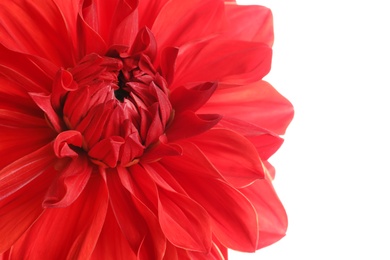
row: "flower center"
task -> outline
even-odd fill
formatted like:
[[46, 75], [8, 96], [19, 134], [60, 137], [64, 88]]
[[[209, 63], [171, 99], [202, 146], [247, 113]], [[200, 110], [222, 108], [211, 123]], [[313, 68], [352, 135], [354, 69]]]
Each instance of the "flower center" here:
[[136, 163], [148, 148], [155, 147], [157, 143], [163, 142], [165, 129], [173, 114], [166, 81], [154, 67], [153, 62], [156, 56], [156, 44], [151, 32], [145, 29], [140, 31], [131, 49], [124, 47], [118, 47], [111, 49], [104, 57], [97, 54], [90, 54], [86, 56], [74, 67], [68, 70], [60, 69], [53, 82], [52, 94], [48, 95], [33, 93], [29, 93], [34, 101], [44, 112], [49, 123], [58, 134], [54, 144], [55, 154], [59, 157], [73, 157], [85, 152], [92, 162], [104, 167], [128, 166]]
[[[87, 154], [93, 163], [106, 167], [127, 166], [134, 164], [147, 148], [158, 142], [160, 136], [164, 135], [165, 128], [171, 116], [172, 109], [168, 96], [168, 91], [165, 80], [156, 72], [147, 56], [141, 55], [129, 55], [125, 53], [118, 53], [112, 57], [102, 57], [96, 54], [88, 55], [76, 66], [68, 71], [62, 69], [58, 74], [53, 87], [61, 90], [53, 93], [62, 93], [58, 98], [52, 93], [51, 102], [56, 113], [62, 120], [61, 133], [55, 142], [66, 143], [69, 148], [78, 153], [81, 147]], [[75, 136], [82, 136], [76, 138], [78, 142], [74, 142]], [[72, 139], [66, 139], [71, 135]], [[61, 157], [60, 152], [56, 155]]]

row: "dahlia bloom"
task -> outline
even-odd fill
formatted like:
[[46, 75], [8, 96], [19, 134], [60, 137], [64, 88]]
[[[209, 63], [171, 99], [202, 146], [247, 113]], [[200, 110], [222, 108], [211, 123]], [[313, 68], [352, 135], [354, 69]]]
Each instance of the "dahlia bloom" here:
[[281, 137], [293, 116], [292, 105], [262, 78], [270, 71], [273, 37], [272, 16], [268, 8], [257, 6], [239, 6], [233, 1], [212, 0], [8, 0], [0, 3], [0, 259], [227, 259], [227, 249], [251, 252], [274, 243], [284, 236], [287, 225], [286, 213], [272, 186], [274, 168], [266, 161], [282, 144]]

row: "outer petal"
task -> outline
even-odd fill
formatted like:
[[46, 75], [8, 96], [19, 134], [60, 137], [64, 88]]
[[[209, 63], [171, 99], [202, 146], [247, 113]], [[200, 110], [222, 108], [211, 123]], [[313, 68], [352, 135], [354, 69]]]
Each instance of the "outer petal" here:
[[10, 112], [9, 110], [0, 110], [0, 161], [0, 169], [24, 156], [33, 152], [47, 144], [54, 138], [53, 131], [47, 127], [39, 127], [40, 124], [45, 124], [44, 120], [33, 117], [27, 117], [33, 119], [31, 122], [38, 122], [38, 127], [25, 124], [20, 119], [26, 117], [24, 114]]
[[291, 103], [277, 92], [270, 84], [264, 81], [260, 81], [253, 84], [229, 88], [219, 88], [210, 99], [206, 105], [199, 110], [199, 112], [206, 113], [218, 113], [223, 115], [224, 117], [242, 120], [269, 130], [278, 134], [283, 134], [293, 117], [294, 112]]
[[267, 179], [257, 181], [248, 187], [241, 189], [241, 192], [252, 202], [255, 207], [259, 217], [258, 219], [259, 223], [259, 238], [256, 249], [259, 249], [265, 247], [274, 243], [280, 239], [285, 235], [287, 227], [287, 216], [283, 206], [278, 198], [270, 180]]
[[0, 43], [9, 49], [18, 52], [39, 56], [51, 61], [60, 66], [68, 67], [74, 63], [74, 59], [73, 52], [68, 50], [73, 50], [72, 42], [61, 14], [57, 7], [53, 1], [35, 1], [17, 0], [15, 1], [4, 1], [0, 2], [0, 17], [3, 17], [0, 21]]
[[283, 142], [283, 139], [276, 134], [268, 130], [246, 122], [238, 119], [224, 117], [219, 123], [216, 127], [226, 128], [233, 131], [238, 133], [244, 136], [251, 141], [251, 142], [256, 148], [258, 152], [261, 159], [266, 161], [270, 156], [276, 152]]
[[189, 144], [184, 146], [184, 153], [182, 157], [163, 158], [160, 162], [178, 181], [190, 197], [206, 209], [212, 220], [213, 232], [223, 245], [236, 250], [247, 251], [254, 252], [257, 242], [257, 215], [251, 203], [238, 191], [216, 176], [220, 175], [211, 164], [207, 162], [202, 154]]
[[224, 35], [230, 39], [238, 39], [248, 41], [261, 42], [266, 44], [271, 47], [273, 43], [274, 38], [273, 29], [273, 19], [271, 11], [267, 8], [263, 6], [256, 5], [250, 6], [246, 6], [234, 4], [228, 4], [224, 6], [227, 18], [227, 26], [226, 31]]
[[73, 204], [65, 208], [46, 209], [39, 219], [14, 246], [12, 252], [12, 258], [17, 259], [21, 259], [25, 258], [32, 259], [87, 259], [91, 256], [100, 234], [105, 220], [108, 202], [108, 194], [104, 182], [98, 174], [93, 176], [83, 192]]
[[212, 39], [205, 42], [194, 43], [182, 49], [181, 50], [176, 61], [176, 70], [172, 88], [191, 82], [210, 82], [217, 81], [226, 84], [235, 85], [252, 83], [261, 79], [269, 72], [271, 64], [272, 50], [266, 44], [233, 40]]
[[[140, 221], [136, 222], [139, 226], [133, 228], [138, 228], [138, 231], [142, 230], [141, 235], [143, 240], [138, 250], [138, 257], [141, 259], [154, 259], [158, 260], [163, 258], [166, 245], [166, 240], [159, 225], [157, 215], [157, 203], [158, 205], [157, 190], [155, 184], [145, 171], [139, 165], [135, 165], [128, 169], [122, 168], [117, 168], [121, 183], [128, 190], [117, 191], [115, 196], [119, 199], [118, 195], [122, 196], [122, 202], [130, 201], [128, 205], [124, 207], [123, 204], [118, 203], [116, 207], [114, 199], [112, 203], [118, 222], [129, 241], [133, 241], [134, 235], [131, 231], [131, 224], [128, 223], [129, 218], [128, 214], [134, 214], [131, 201], [136, 209], [140, 213], [139, 217]], [[118, 180], [116, 180], [116, 187], [119, 188]], [[137, 217], [137, 214], [136, 214], [131, 217]]]
[[1, 95], [4, 93], [12, 96], [26, 98], [28, 97], [27, 92], [49, 93], [51, 89], [52, 80], [58, 68], [53, 64], [38, 57], [19, 53], [9, 50], [0, 44], [0, 91]]
[[259, 156], [254, 146], [244, 137], [232, 131], [223, 129], [213, 129], [203, 134], [191, 139], [202, 151], [205, 155], [226, 179], [230, 183], [234, 186], [237, 187], [248, 185], [256, 180], [264, 177], [264, 170]]
[[153, 25], [152, 30], [161, 49], [168, 46], [180, 46], [185, 43], [209, 37], [221, 31], [224, 20], [223, 21], [224, 7], [223, 2], [219, 0], [188, 0], [184, 1], [178, 0], [171, 0], [161, 9]]
[[45, 193], [55, 175], [55, 171], [52, 167], [55, 160], [52, 150], [51, 145], [46, 146], [20, 159], [9, 165], [0, 171], [0, 252], [4, 252], [30, 227], [43, 211], [41, 204]]
[[119, 44], [131, 45], [138, 31], [138, 19], [136, 8], [137, 1], [131, 0], [112, 0], [108, 1], [92, 0], [90, 1], [84, 1], [82, 11], [85, 22], [101, 36], [108, 45]]
[[198, 251], [205, 253], [209, 252], [212, 246], [211, 241], [212, 232], [211, 231], [210, 219], [206, 211], [196, 202], [186, 196], [180, 194], [159, 189], [159, 222], [164, 233], [169, 241], [176, 246], [187, 250]]
[[134, 252], [137, 253], [141, 245], [143, 240], [146, 236], [148, 232], [148, 227], [143, 218], [139, 213], [137, 208], [132, 200], [130, 193], [123, 187], [120, 181], [119, 176], [114, 171], [110, 171], [107, 175], [107, 183], [110, 195], [110, 202], [115, 218], [118, 223], [120, 229], [127, 241], [127, 242]]
[[130, 246], [128, 241], [123, 234], [112, 211], [111, 207], [109, 207], [104, 225], [100, 234], [99, 239], [91, 256], [91, 260], [112, 259], [136, 259], [136, 254]]

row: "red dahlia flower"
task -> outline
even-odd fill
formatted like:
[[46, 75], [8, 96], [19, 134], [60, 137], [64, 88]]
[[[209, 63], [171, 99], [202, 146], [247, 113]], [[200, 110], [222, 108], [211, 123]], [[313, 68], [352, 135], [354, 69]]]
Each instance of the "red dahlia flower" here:
[[275, 242], [285, 234], [287, 223], [286, 214], [271, 184], [274, 170], [267, 160], [281, 145], [283, 134], [293, 115], [292, 105], [261, 78], [270, 70], [273, 37], [271, 12], [266, 8], [258, 6], [241, 6], [219, 0], [10, 0], [0, 3], [0, 259], [227, 259], [227, 248], [251, 252]]

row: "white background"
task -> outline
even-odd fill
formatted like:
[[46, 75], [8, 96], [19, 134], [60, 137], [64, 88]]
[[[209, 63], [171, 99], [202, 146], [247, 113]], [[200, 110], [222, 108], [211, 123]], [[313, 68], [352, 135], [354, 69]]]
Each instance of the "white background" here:
[[386, 0], [359, 1], [335, 0], [322, 1], [316, 0], [258, 0], [245, 2], [259, 3], [272, 9], [274, 16], [275, 38], [273, 66], [267, 80], [292, 102], [295, 108], [295, 117], [287, 132], [284, 145], [271, 159], [277, 170], [274, 184], [289, 216], [289, 227], [286, 237], [277, 243], [253, 254], [230, 252], [229, 259], [294, 260], [352, 260], [356, 259], [379, 260], [390, 260], [390, 252], [390, 83], [390, 8]]

